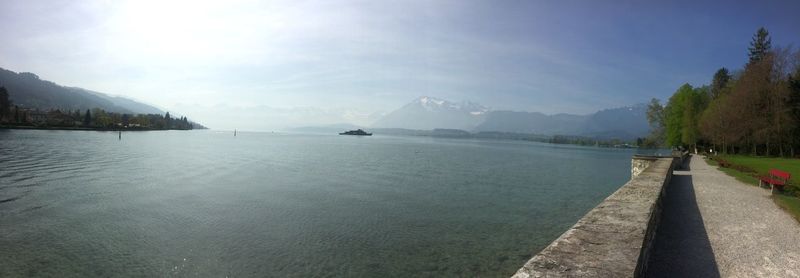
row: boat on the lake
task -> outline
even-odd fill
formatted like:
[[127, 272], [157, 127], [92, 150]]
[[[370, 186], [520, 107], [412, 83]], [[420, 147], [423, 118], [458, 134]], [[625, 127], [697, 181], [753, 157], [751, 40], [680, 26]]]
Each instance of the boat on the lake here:
[[373, 133], [368, 133], [361, 129], [356, 129], [358, 130], [352, 130], [340, 133], [338, 134], [341, 135], [349, 135], [366, 136], [371, 136], [372, 134]]

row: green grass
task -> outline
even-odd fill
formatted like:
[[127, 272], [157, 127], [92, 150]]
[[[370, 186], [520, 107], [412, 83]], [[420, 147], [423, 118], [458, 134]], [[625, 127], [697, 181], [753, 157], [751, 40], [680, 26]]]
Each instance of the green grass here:
[[[773, 200], [782, 208], [791, 214], [800, 222], [800, 198], [797, 198], [800, 186], [800, 159], [794, 159], [767, 157], [759, 157], [739, 155], [718, 155], [715, 159], [722, 159], [733, 165], [742, 166], [756, 171], [758, 173], [751, 173], [743, 172], [733, 168], [718, 167], [718, 169], [744, 183], [755, 185], [759, 184], [758, 176], [766, 175], [770, 169], [778, 169], [790, 173], [792, 177], [789, 182], [791, 186], [787, 186], [787, 195], [778, 194], [774, 196]], [[715, 160], [706, 160], [711, 164], [715, 166], [720, 166]]]
[[774, 195], [775, 197], [774, 199], [778, 205], [787, 211], [795, 217], [800, 222], [800, 199], [791, 196], [781, 195]]
[[764, 175], [771, 169], [777, 169], [791, 173], [793, 183], [797, 184], [799, 183], [793, 179], [800, 179], [800, 159], [777, 158], [773, 157], [758, 157], [739, 155], [720, 155], [716, 157], [719, 157], [733, 164], [738, 165], [745, 166], [757, 171], [760, 174]]
[[744, 183], [758, 186], [760, 180], [755, 177], [753, 177], [750, 173], [746, 173], [730, 168], [719, 167], [719, 163], [717, 161], [710, 159], [705, 159], [710, 165], [715, 166], [721, 171], [727, 174]]

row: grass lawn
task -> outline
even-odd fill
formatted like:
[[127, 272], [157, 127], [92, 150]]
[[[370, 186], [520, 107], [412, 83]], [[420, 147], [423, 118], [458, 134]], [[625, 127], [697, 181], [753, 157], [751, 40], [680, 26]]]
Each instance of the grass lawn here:
[[717, 166], [719, 170], [731, 176], [744, 183], [758, 186], [759, 182], [759, 179], [755, 177], [750, 173], [741, 172], [735, 169], [729, 168], [719, 167], [719, 164], [714, 160], [706, 160], [710, 165]]
[[800, 184], [796, 179], [800, 179], [800, 159], [775, 158], [773, 157], [758, 157], [738, 155], [719, 155], [719, 157], [733, 164], [745, 166], [755, 170], [761, 174], [766, 174], [769, 170], [775, 168], [792, 174], [792, 181], [795, 185]]
[[784, 209], [789, 212], [800, 222], [800, 199], [794, 197], [783, 195], [775, 195], [774, 199], [778, 205]]
[[[717, 158], [720, 158], [734, 165], [743, 166], [755, 170], [759, 174], [751, 173], [747, 173], [731, 168], [717, 167], [722, 171], [740, 181], [757, 186], [759, 183], [757, 176], [766, 175], [770, 169], [777, 169], [791, 173], [790, 184], [800, 188], [800, 159], [794, 159], [767, 157], [759, 157], [739, 155], [718, 155]], [[790, 213], [800, 222], [800, 200], [796, 196], [778, 195], [774, 195], [773, 200], [781, 207]], [[718, 166], [718, 162], [711, 160], [706, 160], [713, 165]]]

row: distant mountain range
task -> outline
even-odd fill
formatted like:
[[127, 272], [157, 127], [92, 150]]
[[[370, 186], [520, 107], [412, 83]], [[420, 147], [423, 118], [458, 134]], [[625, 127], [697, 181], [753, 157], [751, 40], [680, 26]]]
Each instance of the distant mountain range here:
[[[496, 111], [479, 104], [471, 102], [453, 102], [432, 97], [423, 96], [382, 117], [369, 127], [399, 132], [403, 134], [440, 129], [456, 129], [477, 133], [497, 132], [518, 134], [555, 135], [568, 135], [592, 137], [600, 139], [632, 139], [646, 136], [650, 129], [645, 116], [647, 106], [643, 104], [603, 110], [589, 115], [558, 114], [550, 115], [536, 112]], [[0, 68], [0, 86], [6, 87], [13, 103], [23, 108], [75, 110], [82, 110], [98, 108], [111, 112], [137, 114], [165, 114], [161, 109], [123, 97], [110, 96], [106, 94], [80, 88], [63, 86], [41, 79], [35, 74], [26, 72], [18, 73]], [[346, 128], [357, 128], [353, 125], [327, 126], [332, 131], [340, 131]], [[319, 130], [320, 127], [307, 127], [296, 130]], [[451, 130], [446, 133], [451, 134], [459, 133]]]
[[138, 114], [164, 114], [165, 112], [155, 107], [122, 97], [112, 96], [102, 93], [79, 88], [62, 86], [50, 81], [40, 79], [37, 75], [29, 72], [16, 73], [12, 71], [0, 68], [0, 85], [7, 88], [11, 102], [24, 108], [33, 108], [45, 110], [53, 109], [70, 110], [82, 110], [98, 108], [111, 112]]
[[399, 128], [423, 130], [430, 130], [438, 128], [451, 128], [468, 130], [472, 130], [484, 120], [489, 109], [479, 104], [468, 102], [456, 103], [431, 97], [421, 97], [384, 116], [374, 123], [371, 127], [386, 128]]
[[502, 132], [547, 135], [570, 135], [592, 137], [602, 139], [633, 139], [639, 137], [645, 137], [650, 130], [645, 115], [647, 107], [643, 104], [603, 110], [587, 115], [562, 114], [548, 115], [537, 112], [493, 111], [482, 105], [470, 102], [456, 103], [431, 97], [421, 97], [388, 114], [374, 123], [372, 128], [397, 128], [417, 130], [450, 129], [460, 129], [473, 132]]

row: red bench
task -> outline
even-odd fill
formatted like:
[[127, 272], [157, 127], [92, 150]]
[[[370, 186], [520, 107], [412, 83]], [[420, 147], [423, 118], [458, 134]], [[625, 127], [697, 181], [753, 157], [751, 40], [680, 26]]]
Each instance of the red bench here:
[[773, 191], [777, 189], [781, 189], [788, 182], [791, 177], [791, 174], [777, 169], [772, 169], [769, 171], [769, 175], [760, 177], [760, 186], [766, 184], [771, 186]]

